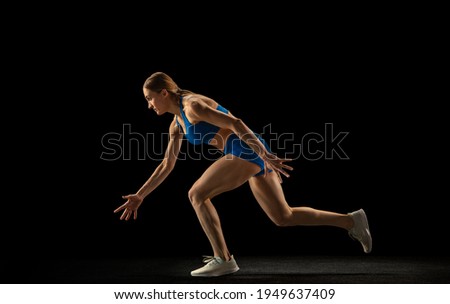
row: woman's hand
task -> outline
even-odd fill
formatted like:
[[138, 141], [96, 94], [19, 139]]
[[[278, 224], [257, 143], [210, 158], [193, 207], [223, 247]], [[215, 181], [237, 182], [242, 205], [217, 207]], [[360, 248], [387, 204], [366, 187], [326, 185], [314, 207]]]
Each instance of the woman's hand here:
[[291, 176], [285, 171], [285, 169], [289, 170], [293, 170], [293, 167], [287, 165], [283, 162], [292, 161], [292, 159], [284, 158], [280, 158], [274, 154], [270, 153], [261, 158], [263, 158], [265, 164], [264, 175], [265, 177], [270, 169], [272, 169], [277, 175], [280, 183], [282, 183], [282, 179], [281, 174], [282, 174], [287, 177]]
[[122, 196], [123, 199], [127, 199], [127, 201], [122, 205], [113, 211], [116, 213], [122, 210], [124, 210], [120, 218], [120, 220], [129, 220], [132, 215], [135, 220], [136, 220], [137, 216], [137, 210], [140, 206], [143, 200], [139, 195], [135, 194], [129, 194], [131, 195]]

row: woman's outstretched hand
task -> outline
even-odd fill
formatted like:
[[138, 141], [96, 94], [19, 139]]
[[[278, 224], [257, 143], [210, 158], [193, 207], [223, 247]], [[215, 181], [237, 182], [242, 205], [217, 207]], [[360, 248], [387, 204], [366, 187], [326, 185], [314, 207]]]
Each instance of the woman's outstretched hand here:
[[143, 200], [139, 195], [135, 194], [132, 194], [128, 195], [122, 196], [123, 199], [127, 199], [127, 201], [122, 205], [113, 211], [116, 213], [122, 210], [124, 210], [120, 218], [120, 220], [129, 220], [132, 215], [135, 220], [137, 219], [137, 210], [140, 206]]
[[284, 158], [280, 158], [274, 154], [270, 153], [266, 155], [263, 158], [265, 164], [265, 168], [264, 175], [265, 177], [267, 174], [269, 169], [272, 169], [277, 175], [280, 183], [282, 183], [282, 179], [281, 174], [282, 174], [287, 177], [291, 176], [284, 169], [291, 170], [291, 172], [294, 168], [290, 166], [283, 163], [289, 161], [292, 161], [292, 159]]

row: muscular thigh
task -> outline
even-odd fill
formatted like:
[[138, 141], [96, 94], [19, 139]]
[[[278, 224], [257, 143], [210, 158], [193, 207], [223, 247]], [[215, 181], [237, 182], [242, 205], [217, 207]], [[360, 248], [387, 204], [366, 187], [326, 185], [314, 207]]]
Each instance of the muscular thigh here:
[[251, 177], [260, 171], [259, 166], [242, 159], [233, 155], [226, 155], [213, 163], [194, 184], [192, 188], [193, 189], [204, 197], [210, 199], [219, 194], [236, 188], [246, 182]]
[[253, 194], [259, 204], [265, 212], [270, 218], [278, 218], [281, 216], [290, 212], [290, 208], [285, 198], [282, 187], [275, 172], [271, 172], [264, 176], [259, 176], [253, 177], [249, 180], [249, 184]]

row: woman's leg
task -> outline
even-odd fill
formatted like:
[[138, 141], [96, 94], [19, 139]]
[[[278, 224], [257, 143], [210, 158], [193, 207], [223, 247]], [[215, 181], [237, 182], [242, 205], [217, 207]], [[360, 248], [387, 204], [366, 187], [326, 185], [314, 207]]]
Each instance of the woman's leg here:
[[220, 257], [225, 260], [229, 260], [231, 257], [224, 239], [219, 217], [215, 208], [211, 202], [211, 199], [219, 194], [236, 188], [243, 184], [251, 177], [261, 170], [258, 166], [232, 155], [226, 155], [212, 164], [194, 184], [189, 192], [189, 198], [193, 206], [201, 225], [211, 244], [215, 257]]
[[265, 212], [274, 223], [280, 226], [309, 225], [325, 225], [338, 227], [348, 230], [350, 236], [360, 242], [363, 248], [365, 253], [370, 253], [372, 249], [372, 239], [366, 215], [362, 209], [346, 214], [314, 209], [309, 207], [290, 207], [285, 199], [281, 185], [278, 180], [276, 173], [272, 172], [265, 176], [259, 176], [251, 178], [249, 182], [252, 191], [257, 201]]
[[310, 225], [326, 225], [338, 227], [348, 230], [352, 228], [353, 224], [353, 220], [348, 214], [344, 214], [314, 209], [309, 207], [290, 207], [285, 199], [282, 187], [277, 178], [276, 174], [273, 172], [263, 176], [252, 177], [249, 181], [251, 189], [258, 203], [269, 217], [276, 225], [281, 226]]

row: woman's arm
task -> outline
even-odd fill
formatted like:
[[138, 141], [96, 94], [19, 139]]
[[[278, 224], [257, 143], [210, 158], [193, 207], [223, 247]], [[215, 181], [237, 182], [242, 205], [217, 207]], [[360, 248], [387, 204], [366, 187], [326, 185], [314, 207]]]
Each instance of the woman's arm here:
[[132, 215], [135, 220], [137, 217], [137, 211], [146, 196], [149, 194], [160, 185], [174, 168], [181, 146], [183, 134], [180, 131], [178, 126], [176, 126], [174, 118], [169, 129], [170, 139], [165, 153], [165, 157], [155, 170], [151, 176], [137, 192], [137, 193], [121, 197], [128, 200], [114, 211], [114, 213], [124, 210], [120, 218], [121, 219], [129, 220]]
[[143, 199], [155, 189], [163, 182], [173, 169], [175, 165], [181, 146], [183, 134], [180, 131], [179, 127], [175, 125], [175, 120], [173, 120], [170, 126], [169, 131], [169, 142], [166, 150], [164, 159], [162, 161], [158, 166], [150, 177], [144, 184], [136, 193], [138, 195]]
[[291, 159], [285, 159], [279, 158], [275, 155], [267, 150], [263, 143], [259, 140], [251, 129], [240, 119], [232, 115], [227, 114], [212, 108], [199, 99], [191, 101], [187, 109], [186, 114], [189, 114], [189, 119], [200, 121], [205, 121], [221, 128], [231, 129], [237, 136], [247, 144], [263, 159], [266, 164], [265, 169], [265, 175], [267, 172], [269, 167], [275, 170], [277, 173], [281, 182], [280, 172], [287, 177], [289, 177], [289, 175], [284, 169], [292, 170], [293, 168], [282, 163], [286, 161], [291, 161]]

